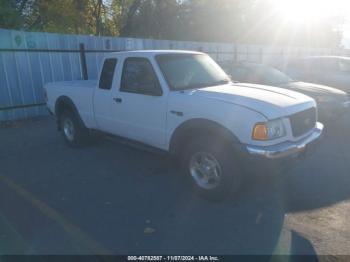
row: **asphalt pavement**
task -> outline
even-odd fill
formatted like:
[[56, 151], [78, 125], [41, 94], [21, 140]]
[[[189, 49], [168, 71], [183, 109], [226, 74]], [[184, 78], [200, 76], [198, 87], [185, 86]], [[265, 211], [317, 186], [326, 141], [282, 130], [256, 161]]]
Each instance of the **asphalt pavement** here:
[[350, 255], [350, 194], [350, 141], [348, 137], [350, 129], [349, 117], [340, 118], [329, 124], [322, 140], [314, 153], [305, 157], [292, 168], [275, 179], [265, 178], [263, 169], [260, 178], [250, 182], [235, 196], [221, 202], [212, 202], [203, 199], [192, 193], [182, 175], [166, 156], [139, 149], [101, 137], [86, 148], [74, 149], [67, 147], [56, 129], [54, 120], [50, 116], [4, 124], [0, 128], [0, 254], [268, 254], [292, 254], [333, 255], [325, 260], [347, 260], [337, 255]]

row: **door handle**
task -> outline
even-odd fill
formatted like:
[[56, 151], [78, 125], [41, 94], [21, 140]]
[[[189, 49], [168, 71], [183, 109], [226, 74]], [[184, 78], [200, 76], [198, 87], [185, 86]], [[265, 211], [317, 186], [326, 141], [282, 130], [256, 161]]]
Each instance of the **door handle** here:
[[113, 98], [113, 100], [117, 103], [122, 103], [122, 99], [120, 98]]

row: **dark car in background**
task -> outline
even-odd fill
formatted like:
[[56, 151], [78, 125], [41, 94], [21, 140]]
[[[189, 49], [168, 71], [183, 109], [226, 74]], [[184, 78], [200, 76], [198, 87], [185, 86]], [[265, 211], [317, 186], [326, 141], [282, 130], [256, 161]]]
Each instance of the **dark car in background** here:
[[287, 64], [280, 68], [283, 71], [292, 77], [299, 80], [309, 82], [321, 84], [333, 87], [344, 91], [350, 94], [350, 58], [346, 57], [336, 56], [312, 56], [308, 57], [294, 59], [290, 59]]
[[232, 78], [234, 81], [250, 83], [273, 86], [287, 89], [299, 92], [309, 96], [315, 99], [318, 105], [319, 118], [323, 120], [328, 120], [333, 116], [349, 111], [350, 103], [349, 96], [343, 91], [330, 87], [322, 85], [298, 81], [293, 79], [284, 73], [270, 66], [262, 64], [247, 62], [233, 63], [229, 63], [221, 63], [221, 65]]

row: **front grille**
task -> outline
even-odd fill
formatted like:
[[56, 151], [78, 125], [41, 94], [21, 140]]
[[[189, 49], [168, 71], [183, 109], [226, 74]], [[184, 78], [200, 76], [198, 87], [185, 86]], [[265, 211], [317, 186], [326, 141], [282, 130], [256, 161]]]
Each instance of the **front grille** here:
[[290, 119], [293, 135], [295, 137], [301, 136], [309, 131], [315, 126], [316, 122], [316, 110], [315, 108], [311, 108], [294, 114], [289, 117]]

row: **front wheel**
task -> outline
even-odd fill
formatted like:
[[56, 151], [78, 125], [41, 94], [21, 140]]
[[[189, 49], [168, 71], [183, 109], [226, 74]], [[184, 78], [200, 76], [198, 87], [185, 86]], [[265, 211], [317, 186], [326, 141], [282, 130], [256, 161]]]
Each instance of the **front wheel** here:
[[195, 191], [206, 198], [215, 199], [221, 199], [238, 190], [241, 184], [241, 169], [237, 160], [233, 149], [229, 149], [225, 143], [217, 142], [214, 141], [210, 142], [211, 138], [199, 138], [189, 143], [184, 152], [182, 160], [182, 165], [187, 177], [192, 185]]

